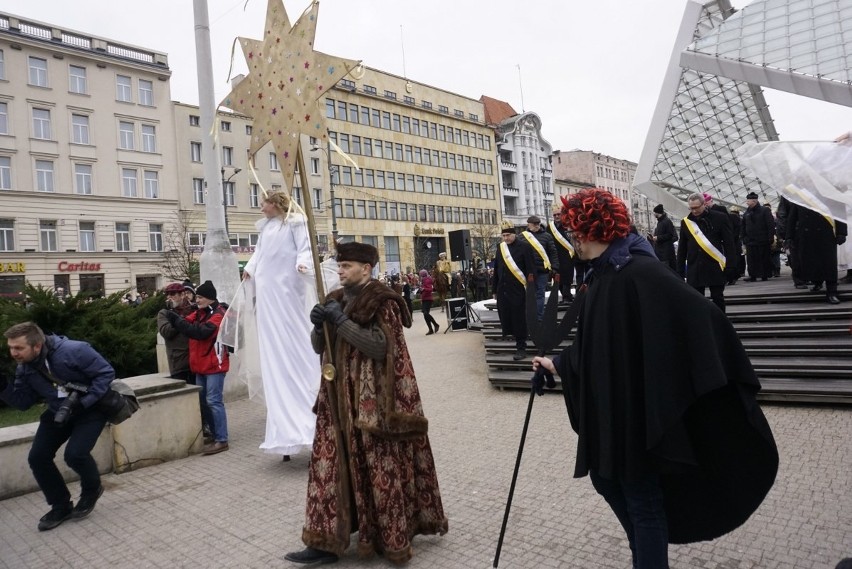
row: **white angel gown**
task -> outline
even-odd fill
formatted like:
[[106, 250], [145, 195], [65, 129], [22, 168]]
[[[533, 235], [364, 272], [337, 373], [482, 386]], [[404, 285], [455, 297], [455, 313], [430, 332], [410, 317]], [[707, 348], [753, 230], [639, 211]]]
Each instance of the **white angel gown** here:
[[312, 269], [307, 273], [298, 273], [297, 266], [313, 267], [307, 224], [304, 215], [292, 213], [285, 219], [277, 218], [258, 220], [259, 239], [254, 253], [245, 268], [253, 281], [256, 297], [254, 308], [263, 394], [267, 410], [265, 439], [259, 448], [268, 453], [292, 455], [305, 448], [310, 449], [314, 438], [316, 418], [312, 411], [318, 392], [321, 379], [320, 357], [313, 351], [310, 341], [311, 324], [308, 313], [316, 301], [316, 292], [313, 284]]

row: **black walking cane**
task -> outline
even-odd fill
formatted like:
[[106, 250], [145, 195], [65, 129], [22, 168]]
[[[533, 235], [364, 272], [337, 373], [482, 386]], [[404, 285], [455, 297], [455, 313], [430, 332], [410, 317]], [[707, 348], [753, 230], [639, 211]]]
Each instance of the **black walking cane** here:
[[[528, 282], [526, 289], [526, 317], [531, 339], [536, 347], [538, 356], [542, 356], [558, 345], [562, 339], [566, 338], [578, 317], [582, 298], [585, 292], [585, 285], [579, 289], [566, 315], [557, 328], [558, 310], [558, 293], [552, 289], [545, 308], [542, 320], [538, 322], [534, 282]], [[493, 567], [497, 569], [512, 502], [535, 395], [543, 395], [543, 387], [554, 388], [556, 384], [552, 374], [540, 366], [531, 379], [530, 395], [505, 511], [494, 560]], [[555, 282], [558, 282], [558, 275]]]

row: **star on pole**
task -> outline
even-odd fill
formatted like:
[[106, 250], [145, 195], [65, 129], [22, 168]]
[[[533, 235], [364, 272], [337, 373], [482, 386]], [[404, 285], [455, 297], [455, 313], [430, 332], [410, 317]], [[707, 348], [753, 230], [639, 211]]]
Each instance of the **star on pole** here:
[[316, 102], [327, 91], [358, 66], [361, 62], [328, 55], [314, 50], [313, 46], [316, 30], [319, 3], [315, 0], [291, 28], [282, 0], [269, 0], [263, 39], [238, 38], [250, 72], [232, 90], [220, 105], [252, 118], [252, 135], [249, 152], [253, 157], [267, 142], [271, 141], [283, 173], [294, 173], [296, 169], [296, 153], [302, 133], [323, 140], [327, 139], [324, 111], [318, 108]]

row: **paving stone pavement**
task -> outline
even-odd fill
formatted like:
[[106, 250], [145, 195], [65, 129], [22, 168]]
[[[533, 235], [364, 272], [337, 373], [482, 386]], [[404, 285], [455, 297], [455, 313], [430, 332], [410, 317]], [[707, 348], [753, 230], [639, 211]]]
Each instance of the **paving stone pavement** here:
[[[258, 568], [297, 567], [283, 560], [284, 552], [302, 548], [299, 537], [303, 521], [308, 457], [303, 452], [288, 463], [258, 450], [264, 431], [264, 408], [245, 399], [228, 404], [231, 451], [208, 457], [196, 456], [103, 479], [107, 490], [91, 516], [43, 533], [36, 530], [37, 519], [48, 510], [40, 492], [0, 501], [0, 567], [13, 569], [70, 568]], [[407, 333], [430, 427], [430, 434], [450, 529], [446, 536], [416, 537], [410, 568], [470, 569], [491, 567], [528, 400], [528, 393], [494, 390], [487, 382], [481, 336], [475, 332], [459, 331], [426, 337], [422, 318], [417, 314], [414, 328]], [[783, 460], [778, 480], [762, 507], [743, 527], [713, 542], [670, 547], [672, 568], [763, 569], [832, 569], [841, 558], [852, 555], [852, 408], [765, 406]], [[536, 399], [500, 566], [507, 568], [630, 568], [627, 540], [612, 513], [587, 480], [571, 478], [576, 439], [569, 426], [561, 394], [548, 394]], [[336, 567], [390, 567], [385, 559], [358, 560], [351, 547]]]

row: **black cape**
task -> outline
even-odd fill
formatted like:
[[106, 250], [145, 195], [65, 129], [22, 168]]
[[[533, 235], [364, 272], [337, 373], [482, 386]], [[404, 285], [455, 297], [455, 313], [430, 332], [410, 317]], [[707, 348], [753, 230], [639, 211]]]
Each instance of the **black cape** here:
[[585, 476], [591, 468], [608, 479], [634, 479], [652, 472], [659, 473], [664, 492], [670, 543], [686, 543], [717, 538], [742, 524], [757, 509], [774, 482], [778, 466], [778, 453], [768, 424], [754, 397], [761, 387], [739, 338], [724, 314], [654, 258], [628, 255], [596, 267], [579, 317], [577, 339], [556, 361], [572, 427], [579, 434], [575, 477]]

